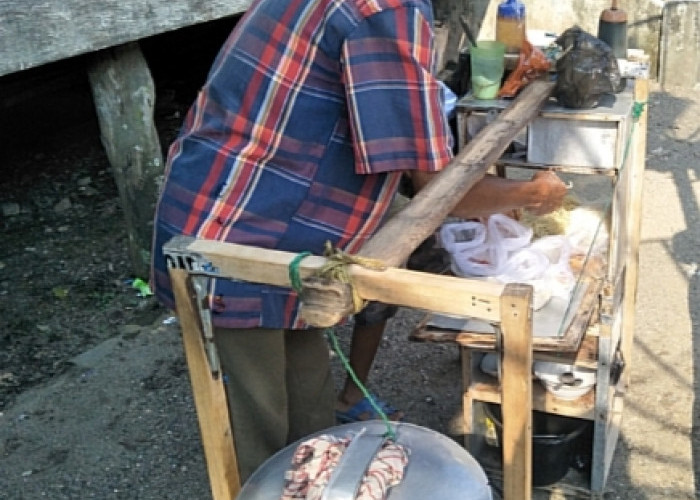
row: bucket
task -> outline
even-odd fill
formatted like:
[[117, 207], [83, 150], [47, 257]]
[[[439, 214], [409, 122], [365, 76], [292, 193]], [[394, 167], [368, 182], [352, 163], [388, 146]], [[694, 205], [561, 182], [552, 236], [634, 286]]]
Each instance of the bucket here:
[[505, 44], [498, 41], [479, 41], [477, 46], [470, 47], [471, 75], [472, 91], [475, 99], [496, 99], [500, 87], [504, 72], [504, 68]]
[[[533, 410], [532, 481], [532, 486], [546, 486], [555, 483], [563, 478], [578, 458], [579, 452], [579, 438], [591, 423], [584, 420], [546, 413]], [[499, 448], [502, 441], [502, 430], [501, 411], [499, 405], [489, 403], [484, 406], [485, 414], [496, 426]]]

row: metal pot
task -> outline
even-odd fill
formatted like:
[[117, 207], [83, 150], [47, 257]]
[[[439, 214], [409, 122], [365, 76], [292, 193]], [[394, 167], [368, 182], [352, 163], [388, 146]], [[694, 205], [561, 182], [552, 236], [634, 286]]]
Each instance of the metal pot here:
[[[492, 500], [492, 493], [485, 473], [475, 459], [463, 448], [446, 436], [426, 428], [407, 423], [392, 423], [397, 443], [407, 448], [409, 453], [409, 460], [401, 483], [389, 490], [387, 500], [424, 500], [428, 498], [447, 500], [468, 498], [472, 500]], [[267, 500], [280, 497], [283, 490], [285, 473], [290, 467], [293, 453], [301, 442], [315, 436], [330, 435], [337, 437], [354, 437], [332, 474], [324, 496], [330, 500], [353, 500], [367, 466], [382, 443], [387, 432], [386, 424], [379, 420], [365, 422], [357, 422], [333, 427], [307, 437], [285, 448], [266, 461], [245, 483], [236, 500]]]

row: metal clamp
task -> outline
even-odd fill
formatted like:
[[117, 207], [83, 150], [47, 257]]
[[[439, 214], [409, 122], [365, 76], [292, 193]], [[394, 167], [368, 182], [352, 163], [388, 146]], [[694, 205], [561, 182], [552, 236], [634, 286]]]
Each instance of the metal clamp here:
[[220, 363], [214, 340], [210, 302], [208, 290], [211, 279], [219, 275], [218, 271], [209, 260], [194, 252], [189, 251], [188, 247], [195, 238], [180, 236], [172, 239], [162, 248], [168, 268], [187, 270], [190, 275], [195, 295], [195, 299], [202, 335], [202, 341], [212, 375], [216, 379], [220, 374]]

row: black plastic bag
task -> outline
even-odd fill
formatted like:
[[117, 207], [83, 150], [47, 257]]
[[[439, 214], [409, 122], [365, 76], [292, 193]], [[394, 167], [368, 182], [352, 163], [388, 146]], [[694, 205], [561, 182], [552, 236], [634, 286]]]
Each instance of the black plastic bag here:
[[562, 48], [562, 54], [556, 62], [557, 78], [554, 94], [560, 105], [571, 108], [593, 108], [597, 105], [602, 95], [606, 93], [620, 92], [624, 87], [624, 82], [621, 77], [617, 60], [609, 46], [598, 38], [584, 31], [578, 25], [568, 29], [556, 39], [556, 44]]

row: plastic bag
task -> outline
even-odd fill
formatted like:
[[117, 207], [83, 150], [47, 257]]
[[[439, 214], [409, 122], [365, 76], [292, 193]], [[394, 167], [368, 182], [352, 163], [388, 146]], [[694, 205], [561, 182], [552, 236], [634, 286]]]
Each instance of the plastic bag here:
[[548, 258], [549, 264], [542, 277], [544, 284], [550, 292], [551, 296], [568, 299], [574, 287], [576, 280], [570, 266], [569, 260], [571, 255], [571, 246], [568, 240], [565, 236], [557, 235], [559, 236], [547, 236], [534, 241], [530, 247], [533, 251], [539, 251]]
[[486, 228], [484, 224], [476, 221], [467, 221], [465, 222], [449, 223], [442, 226], [439, 234], [442, 247], [451, 254], [468, 250], [481, 246], [485, 242], [486, 236]]
[[514, 97], [520, 89], [547, 72], [550, 68], [551, 64], [544, 53], [529, 42], [525, 40], [520, 51], [517, 67], [509, 75], [498, 93], [498, 97]]
[[440, 230], [440, 240], [443, 247], [450, 255], [453, 273], [460, 276], [489, 276], [497, 273], [506, 260], [505, 252], [501, 249], [493, 246], [487, 235], [487, 225], [477, 221], [466, 221], [462, 222], [444, 224]]
[[513, 251], [524, 247], [530, 243], [533, 233], [532, 229], [524, 226], [514, 219], [505, 215], [499, 214], [494, 214], [489, 217], [488, 222], [488, 238], [491, 244], [499, 246], [503, 248], [507, 251]]
[[570, 222], [565, 234], [571, 246], [572, 254], [593, 255], [604, 255], [608, 247], [609, 235], [608, 229], [602, 213], [594, 209], [586, 207], [579, 207], [571, 211], [570, 216]]
[[507, 260], [507, 255], [505, 251], [498, 247], [487, 244], [483, 244], [473, 249], [452, 254], [452, 270], [456, 275], [468, 277], [481, 276], [494, 276], [500, 273]]
[[527, 247], [514, 252], [508, 259], [502, 273], [497, 278], [504, 283], [513, 282], [525, 283], [542, 278], [550, 264], [548, 258], [541, 252]]
[[556, 43], [563, 51], [556, 64], [557, 76], [557, 82], [553, 94], [557, 99], [560, 105], [571, 108], [591, 108], [597, 106], [602, 95], [606, 93], [619, 92], [624, 88], [617, 60], [609, 46], [594, 36], [584, 31], [578, 25], [568, 29], [557, 38]]
[[443, 247], [450, 253], [453, 272], [461, 276], [495, 276], [501, 274], [510, 257], [511, 253], [524, 247], [529, 244], [532, 234], [532, 230], [523, 226], [513, 219], [502, 214], [496, 214], [489, 217], [486, 224], [474, 221], [450, 224], [445, 224], [441, 229], [440, 235]]

